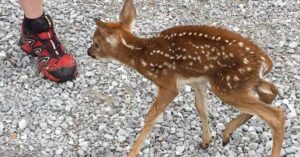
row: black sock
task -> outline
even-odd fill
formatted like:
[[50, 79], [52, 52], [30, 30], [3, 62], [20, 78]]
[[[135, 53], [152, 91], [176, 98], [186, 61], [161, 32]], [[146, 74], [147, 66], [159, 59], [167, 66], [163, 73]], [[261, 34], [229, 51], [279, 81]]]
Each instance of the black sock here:
[[31, 19], [24, 16], [23, 24], [24, 28], [31, 32], [32, 33], [37, 34], [35, 33], [40, 33], [46, 31], [50, 28], [52, 27], [53, 23], [50, 17], [51, 16], [46, 15], [43, 13], [44, 14], [40, 17], [35, 19]]

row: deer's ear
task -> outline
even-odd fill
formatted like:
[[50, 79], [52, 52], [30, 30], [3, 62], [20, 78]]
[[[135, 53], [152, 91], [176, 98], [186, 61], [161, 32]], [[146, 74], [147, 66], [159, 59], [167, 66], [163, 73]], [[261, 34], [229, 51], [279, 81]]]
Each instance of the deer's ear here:
[[98, 27], [105, 27], [106, 25], [107, 24], [99, 19], [94, 19], [95, 22]]
[[131, 31], [131, 29], [135, 22], [136, 16], [136, 10], [134, 5], [133, 0], [126, 0], [124, 5], [120, 14], [120, 21], [123, 26], [129, 31]]

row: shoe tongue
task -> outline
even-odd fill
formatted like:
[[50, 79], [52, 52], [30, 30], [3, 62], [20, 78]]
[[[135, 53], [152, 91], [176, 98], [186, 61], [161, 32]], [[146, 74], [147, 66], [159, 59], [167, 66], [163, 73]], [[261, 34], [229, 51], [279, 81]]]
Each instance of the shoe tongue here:
[[38, 33], [46, 32], [52, 28], [53, 26], [53, 22], [49, 15], [44, 15], [39, 18], [34, 20], [33, 20], [30, 27], [32, 32], [35, 34], [40, 34]]

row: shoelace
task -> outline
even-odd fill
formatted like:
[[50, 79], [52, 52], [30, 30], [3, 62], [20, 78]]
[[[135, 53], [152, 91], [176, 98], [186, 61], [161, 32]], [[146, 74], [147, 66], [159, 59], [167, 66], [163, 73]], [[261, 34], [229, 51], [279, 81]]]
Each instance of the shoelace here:
[[[64, 53], [61, 48], [61, 43], [57, 38], [55, 33], [53, 29], [49, 29], [47, 32], [47, 34], [48, 38], [46, 39], [41, 39], [39, 36], [35, 35], [37, 41], [40, 41], [43, 45], [42, 49], [43, 48], [46, 49], [52, 57], [59, 58], [64, 55]], [[52, 32], [52, 37], [51, 35]]]

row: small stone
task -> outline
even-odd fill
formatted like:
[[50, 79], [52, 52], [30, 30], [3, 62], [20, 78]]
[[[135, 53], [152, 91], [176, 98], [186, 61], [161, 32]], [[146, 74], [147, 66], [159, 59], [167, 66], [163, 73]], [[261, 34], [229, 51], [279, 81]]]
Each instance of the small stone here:
[[257, 143], [251, 143], [250, 142], [249, 147], [251, 150], [256, 150], [258, 145]]
[[4, 126], [3, 122], [0, 122], [0, 137], [2, 135], [4, 130]]
[[86, 149], [88, 148], [89, 144], [89, 142], [87, 141], [80, 141], [79, 144], [80, 147], [85, 150]]
[[85, 73], [85, 76], [89, 77], [94, 76], [94, 73], [89, 71]]
[[300, 150], [300, 149], [295, 146], [292, 146], [285, 148], [286, 153], [290, 154], [293, 153], [294, 153], [298, 150]]
[[20, 129], [21, 130], [25, 129], [28, 123], [27, 122], [25, 119], [21, 119], [23, 120], [19, 121], [18, 125]]
[[284, 100], [283, 98], [282, 103], [287, 104], [289, 104], [289, 100], [285, 99]]
[[60, 135], [62, 132], [61, 128], [57, 128], [55, 131], [55, 134]]
[[224, 130], [225, 128], [224, 124], [220, 123], [218, 123], [216, 127], [216, 128], [220, 130]]
[[239, 28], [237, 27], [233, 27], [233, 31], [238, 32], [239, 30]]
[[290, 48], [296, 48], [298, 45], [298, 43], [296, 42], [291, 42], [289, 45]]
[[6, 53], [4, 52], [0, 52], [0, 60], [4, 59], [5, 57], [6, 59]]
[[2, 111], [0, 112], [8, 112], [11, 108], [11, 106], [9, 105], [5, 106], [2, 106], [0, 110]]
[[47, 128], [47, 123], [45, 122], [40, 122], [39, 125], [41, 128]]
[[55, 152], [56, 155], [61, 155], [63, 152], [64, 151], [63, 148], [58, 148]]
[[14, 132], [10, 134], [10, 138], [13, 140], [17, 139], [17, 134], [18, 133]]
[[122, 143], [126, 141], [126, 137], [125, 137], [121, 135], [122, 136], [118, 136], [118, 140], [121, 144]]
[[115, 81], [112, 81], [111, 85], [113, 86], [117, 86], [119, 84]]
[[73, 88], [73, 82], [69, 81], [66, 83], [66, 84], [68, 88]]
[[27, 139], [27, 134], [22, 134], [20, 138], [24, 141], [28, 140]]
[[185, 146], [177, 146], [176, 149], [176, 155], [180, 155], [184, 152], [185, 148]]
[[104, 137], [109, 140], [113, 140], [114, 138], [114, 137], [108, 134], [105, 134]]
[[191, 92], [192, 90], [193, 89], [189, 86], [185, 86], [185, 91], [187, 92]]

